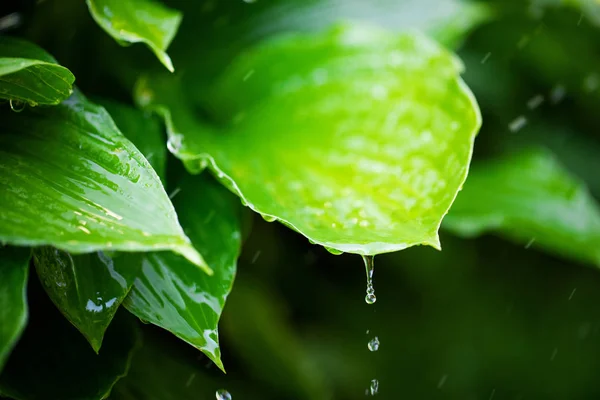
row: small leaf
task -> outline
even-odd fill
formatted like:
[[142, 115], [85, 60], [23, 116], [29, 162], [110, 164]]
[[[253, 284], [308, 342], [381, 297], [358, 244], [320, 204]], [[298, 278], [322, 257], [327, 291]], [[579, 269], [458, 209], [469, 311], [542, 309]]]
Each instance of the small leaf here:
[[139, 103], [157, 111], [166, 119], [169, 137], [169, 148], [194, 173], [207, 166], [251, 208], [270, 220], [277, 219], [319, 244], [340, 251], [364, 254], [374, 254], [399, 250], [419, 243], [439, 247], [438, 228], [466, 177], [475, 135], [480, 125], [479, 109], [472, 95], [459, 76], [462, 66], [454, 56], [426, 38], [415, 34], [393, 35], [377, 30], [345, 26], [317, 35], [292, 35], [268, 42], [239, 58], [224, 74], [212, 89], [210, 115], [220, 128], [207, 127], [198, 119], [172, 79], [141, 79], [136, 92]]
[[549, 152], [538, 150], [529, 150], [507, 156], [501, 159], [474, 166], [465, 186], [444, 222], [444, 228], [466, 237], [474, 237], [486, 232], [496, 232], [523, 244], [537, 246], [573, 259], [600, 266], [600, 207], [580, 180], [569, 174]]
[[7, 247], [0, 247], [0, 371], [1, 373], [6, 360], [19, 339], [27, 323], [28, 315], [28, 311], [26, 293], [29, 265], [29, 261], [31, 254], [31, 250], [27, 248]]
[[178, 252], [205, 269], [209, 270], [199, 254], [193, 248], [178, 223], [176, 214], [158, 177], [143, 156], [119, 131], [106, 111], [88, 101], [77, 92], [68, 100], [53, 108], [35, 108], [19, 114], [0, 109], [0, 215], [0, 240], [11, 244], [32, 246], [49, 245], [74, 253], [90, 252], [105, 249], [128, 251], [171, 250]]
[[182, 219], [182, 223], [194, 245], [203, 255], [214, 272], [213, 276], [209, 277], [201, 271], [190, 266], [188, 261], [171, 253], [152, 253], [145, 255], [141, 274], [135, 281], [134, 285], [124, 303], [128, 310], [143, 320], [154, 324], [166, 329], [203, 352], [222, 369], [218, 339], [217, 325], [226, 299], [231, 289], [236, 269], [236, 263], [241, 247], [241, 207], [238, 200], [224, 188], [207, 176], [188, 176], [179, 186], [180, 191], [174, 198], [174, 202]]
[[171, 59], [167, 54], [166, 50], [173, 39], [179, 27], [182, 16], [180, 12], [169, 8], [154, 0], [130, 0], [126, 1], [116, 0], [87, 0], [87, 5], [94, 20], [111, 36], [121, 44], [128, 44], [141, 42], [146, 44], [169, 71], [174, 71]]
[[102, 252], [97, 252], [78, 255], [72, 255], [64, 251], [49, 247], [42, 247], [34, 250], [34, 258], [36, 269], [42, 285], [53, 302], [63, 314], [86, 338], [97, 353], [100, 349], [105, 331], [111, 322], [119, 306], [131, 287], [135, 277], [140, 269], [140, 258], [138, 254], [125, 253], [118, 255], [114, 259]]
[[154, 116], [124, 104], [108, 100], [102, 99], [99, 102], [109, 113], [119, 129], [137, 148], [145, 157], [156, 172], [163, 182], [165, 182], [166, 162], [167, 152], [163, 135], [163, 131], [162, 124]]
[[73, 90], [74, 76], [67, 68], [59, 65], [55, 59], [43, 50], [35, 45], [26, 41], [6, 36], [0, 36], [0, 99], [10, 100], [14, 102], [27, 103], [33, 106], [38, 105], [55, 105], [69, 97]]
[[31, 320], [22, 338], [10, 357], [0, 378], [0, 396], [5, 396], [17, 400], [59, 399], [64, 400], [98, 400], [106, 398], [117, 381], [127, 373], [133, 354], [140, 344], [140, 334], [134, 320], [124, 312], [118, 314], [107, 333], [101, 355], [95, 354], [88, 344], [75, 328], [65, 320], [51, 303], [37, 282], [29, 289], [29, 300], [31, 307]]

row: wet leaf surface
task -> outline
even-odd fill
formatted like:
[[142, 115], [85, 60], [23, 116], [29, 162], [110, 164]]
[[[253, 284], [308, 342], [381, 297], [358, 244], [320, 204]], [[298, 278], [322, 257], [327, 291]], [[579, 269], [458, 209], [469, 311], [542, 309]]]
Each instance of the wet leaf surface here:
[[264, 43], [238, 58], [210, 90], [211, 103], [207, 112], [213, 124], [200, 120], [172, 79], [152, 77], [140, 80], [136, 93], [139, 103], [160, 113], [167, 122], [170, 149], [194, 173], [208, 166], [222, 182], [241, 197], [244, 203], [270, 220], [279, 220], [315, 242], [335, 251], [374, 254], [399, 250], [418, 244], [439, 247], [438, 228], [466, 176], [475, 135], [480, 125], [479, 111], [473, 97], [460, 78], [461, 64], [454, 56], [423, 36], [410, 34], [397, 35], [359, 26], [343, 25], [317, 35], [290, 35]]
[[37, 46], [24, 40], [6, 36], [0, 36], [0, 99], [10, 100], [13, 108], [20, 111], [26, 104], [33, 105], [55, 105], [70, 96], [73, 90], [74, 76], [68, 69], [58, 64], [54, 58]]
[[77, 93], [57, 107], [29, 109], [21, 113], [14, 113], [7, 109], [0, 110], [0, 213], [0, 240], [19, 245], [50, 245], [74, 253], [102, 250], [142, 251], [147, 250], [171, 250], [182, 254], [196, 264], [208, 270], [199, 254], [194, 250], [178, 223], [175, 211], [158, 177], [146, 159], [119, 131], [106, 111], [88, 101], [81, 94]]
[[242, 208], [238, 199], [206, 174], [199, 176], [188, 176], [177, 186], [178, 191], [173, 200], [183, 226], [195, 247], [202, 255], [214, 272], [214, 276], [208, 276], [202, 271], [190, 265], [187, 260], [171, 253], [150, 253], [143, 256], [141, 275], [135, 279], [133, 288], [124, 303], [128, 310], [143, 320], [162, 327], [203, 352], [223, 370], [223, 365], [220, 358], [217, 325], [227, 297], [232, 287], [236, 271], [237, 259], [241, 250]]

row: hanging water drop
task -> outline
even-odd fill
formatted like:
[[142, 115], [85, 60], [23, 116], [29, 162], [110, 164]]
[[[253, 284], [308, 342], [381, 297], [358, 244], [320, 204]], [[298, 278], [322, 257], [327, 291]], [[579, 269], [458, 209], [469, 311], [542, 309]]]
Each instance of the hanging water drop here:
[[344, 252], [337, 249], [325, 246], [325, 249], [330, 253], [334, 255], [340, 255]]
[[274, 222], [277, 218], [274, 216], [267, 215], [265, 214], [261, 214], [262, 218], [267, 222]]
[[20, 101], [11, 99], [9, 102], [10, 107], [12, 111], [16, 112], [20, 112], [24, 110], [26, 105], [25, 102]]
[[377, 394], [378, 392], [379, 387], [379, 383], [377, 379], [373, 379], [371, 380], [370, 389], [370, 393], [372, 396]]
[[378, 337], [376, 336], [368, 342], [368, 348], [371, 352], [378, 351], [380, 343]]
[[376, 297], [374, 288], [373, 284], [374, 264], [374, 256], [370, 255], [363, 255], [363, 260], [365, 264], [366, 273], [367, 277], [367, 286], [365, 300], [367, 304], [374, 304], [376, 301]]
[[227, 391], [223, 389], [219, 389], [216, 393], [216, 399], [219, 400], [231, 400], [232, 398], [231, 394]]

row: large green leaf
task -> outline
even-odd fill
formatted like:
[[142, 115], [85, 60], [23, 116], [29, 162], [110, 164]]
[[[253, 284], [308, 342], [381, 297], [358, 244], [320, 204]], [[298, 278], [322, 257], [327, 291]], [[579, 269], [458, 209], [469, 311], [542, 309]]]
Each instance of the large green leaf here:
[[149, 162], [163, 182], [165, 181], [166, 163], [167, 152], [163, 135], [163, 129], [159, 120], [150, 114], [139, 110], [124, 104], [104, 99], [100, 99], [99, 104], [103, 106], [109, 113], [119, 129], [137, 148]]
[[473, 237], [489, 231], [496, 232], [523, 244], [538, 246], [574, 259], [600, 266], [600, 207], [582, 182], [567, 172], [548, 151], [530, 150], [513, 154], [497, 160], [474, 166], [463, 191], [459, 195], [444, 223], [444, 228], [466, 237]]
[[180, 12], [169, 8], [157, 1], [151, 0], [130, 0], [126, 1], [116, 0], [87, 0], [88, 7], [93, 18], [106, 32], [121, 44], [142, 43], [146, 44], [169, 71], [173, 72], [174, 68], [171, 60], [166, 51], [174, 37], [180, 24], [182, 16]]
[[0, 373], [7, 358], [20, 337], [26, 325], [28, 317], [28, 311], [26, 293], [29, 265], [29, 260], [32, 252], [28, 248], [6, 247], [0, 247]]
[[14, 102], [27, 103], [33, 106], [38, 105], [55, 105], [68, 97], [73, 91], [72, 87], [75, 77], [68, 69], [59, 65], [55, 59], [43, 50], [35, 45], [26, 41], [6, 36], [0, 36], [0, 99], [10, 100], [15, 108], [19, 106]]
[[187, 176], [178, 187], [180, 191], [174, 198], [175, 206], [182, 219], [182, 224], [195, 246], [201, 253], [214, 272], [213, 276], [209, 277], [201, 271], [190, 266], [188, 261], [171, 253], [149, 253], [144, 258], [141, 274], [135, 279], [133, 287], [124, 304], [130, 311], [140, 318], [166, 329], [203, 352], [223, 370], [218, 343], [218, 334], [217, 325], [227, 296], [231, 289], [236, 269], [236, 263], [241, 247], [241, 233], [242, 209], [238, 200], [209, 176]]
[[423, 36], [415, 34], [394, 35], [368, 28], [341, 26], [319, 35], [292, 35], [268, 42], [239, 58], [212, 88], [210, 116], [217, 128], [206, 126], [196, 115], [171, 79], [140, 79], [135, 96], [141, 104], [157, 111], [167, 120], [170, 150], [185, 162], [190, 171], [199, 173], [207, 164], [222, 181], [250, 207], [268, 219], [277, 219], [316, 242], [334, 250], [365, 254], [374, 254], [398, 250], [417, 244], [439, 245], [437, 230], [467, 174], [474, 138], [480, 124], [480, 114], [475, 100], [460, 78], [461, 64], [454, 56]]
[[68, 100], [53, 108], [34, 108], [18, 114], [6, 109], [0, 112], [0, 240], [19, 245], [50, 245], [75, 253], [88, 252], [105, 249], [129, 251], [160, 250], [172, 250], [182, 254], [199, 266], [209, 270], [201, 257], [191, 245], [178, 223], [175, 211], [158, 177], [143, 156], [119, 131], [106, 111], [88, 101], [77, 92]]
[[50, 302], [37, 283], [30, 288], [28, 297], [31, 307], [31, 320], [22, 338], [10, 357], [0, 378], [0, 396], [5, 396], [17, 400], [40, 400], [44, 399], [77, 400], [99, 400], [107, 397], [113, 385], [122, 377], [126, 375], [134, 352], [139, 345], [139, 332], [134, 320], [125, 312], [118, 314], [107, 332], [102, 351], [98, 356], [75, 328], [64, 319]]
[[[77, 255], [72, 255], [64, 251], [49, 247], [42, 247], [34, 250], [34, 260], [37, 272], [43, 287], [58, 308], [87, 339], [95, 352], [99, 351], [105, 331], [112, 320], [117, 310], [133, 284], [134, 280], [140, 269], [141, 262], [139, 254], [125, 253], [117, 255], [113, 259], [102, 251]], [[192, 268], [202, 274], [198, 269]]]

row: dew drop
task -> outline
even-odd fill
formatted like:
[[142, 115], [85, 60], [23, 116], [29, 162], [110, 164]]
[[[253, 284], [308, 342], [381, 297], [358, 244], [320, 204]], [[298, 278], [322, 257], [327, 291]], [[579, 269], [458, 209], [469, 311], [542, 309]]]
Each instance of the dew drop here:
[[267, 222], [274, 222], [276, 219], [276, 217], [268, 215], [263, 214], [261, 215], [263, 219]]
[[377, 379], [373, 379], [371, 380], [370, 389], [370, 393], [372, 396], [377, 394], [378, 392], [379, 387], [379, 383]]
[[338, 250], [334, 248], [326, 247], [324, 248], [330, 253], [334, 255], [339, 255], [343, 254], [343, 251]]
[[20, 112], [24, 110], [26, 105], [25, 102], [20, 101], [11, 99], [9, 102], [10, 107], [12, 111], [16, 112]]
[[363, 255], [362, 257], [365, 264], [366, 273], [367, 277], [367, 286], [365, 300], [367, 304], [374, 304], [376, 301], [376, 297], [374, 288], [373, 284], [374, 264], [374, 256], [370, 255]]
[[227, 391], [223, 389], [220, 389], [216, 391], [216, 399], [219, 400], [231, 400], [232, 398], [231, 394]]
[[371, 352], [378, 351], [380, 343], [378, 337], [376, 336], [368, 342], [368, 348]]

